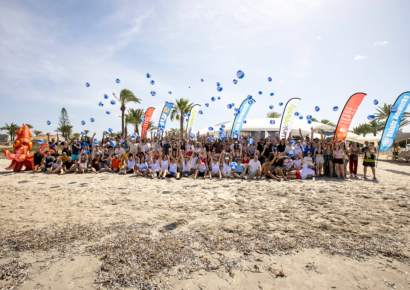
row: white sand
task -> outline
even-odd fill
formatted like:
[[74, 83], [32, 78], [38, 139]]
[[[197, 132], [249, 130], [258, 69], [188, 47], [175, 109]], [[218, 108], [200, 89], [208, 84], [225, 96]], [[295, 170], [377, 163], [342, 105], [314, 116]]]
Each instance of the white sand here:
[[[362, 180], [362, 166], [359, 167], [359, 179], [345, 181], [325, 178], [316, 180], [281, 182], [262, 180], [243, 181], [235, 180], [201, 180], [183, 179], [179, 181], [169, 179], [155, 180], [127, 175], [105, 173], [97, 175], [91, 174], [48, 175], [41, 173], [14, 173], [3, 170], [11, 163], [3, 158], [0, 162], [0, 219], [2, 228], [12, 228], [18, 231], [35, 228], [40, 229], [52, 223], [82, 223], [98, 222], [104, 224], [119, 222], [131, 223], [148, 221], [157, 224], [159, 228], [176, 221], [180, 221], [177, 231], [183, 231], [193, 226], [204, 226], [207, 231], [242, 226], [248, 229], [287, 235], [307, 229], [317, 231], [343, 231], [358, 234], [376, 231], [398, 230], [401, 234], [410, 236], [410, 166], [406, 163], [395, 164], [381, 161], [377, 169], [378, 181]], [[402, 261], [381, 256], [369, 257], [364, 261], [358, 261], [338, 255], [331, 255], [318, 249], [304, 249], [284, 256], [274, 256], [260, 255], [262, 260], [257, 263], [261, 269], [273, 265], [284, 270], [286, 277], [275, 278], [269, 271], [264, 270], [259, 273], [239, 270], [233, 278], [223, 271], [194, 273], [192, 279], [180, 280], [171, 278], [169, 282], [173, 289], [389, 289], [388, 284], [394, 282], [396, 289], [410, 289], [410, 272], [409, 259]], [[38, 261], [50, 253], [22, 253], [21, 257], [33, 263], [32, 273], [42, 273], [33, 280], [28, 279], [19, 289], [91, 289], [101, 262], [96, 256], [79, 256], [74, 261], [60, 257], [55, 259], [50, 268], [40, 270]], [[314, 263], [317, 269], [309, 271], [305, 267], [308, 262]], [[8, 262], [11, 258], [2, 258], [0, 264]], [[7, 284], [7, 280], [0, 280], [0, 287]], [[409, 250], [403, 250], [404, 255], [410, 256]], [[408, 249], [410, 242], [403, 247]]]

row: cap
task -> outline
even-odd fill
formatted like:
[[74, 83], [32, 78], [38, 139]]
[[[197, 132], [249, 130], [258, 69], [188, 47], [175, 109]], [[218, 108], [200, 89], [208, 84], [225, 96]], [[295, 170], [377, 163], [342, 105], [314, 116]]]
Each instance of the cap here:
[[258, 156], [254, 156], [254, 159], [258, 159]]
[[225, 160], [229, 160], [229, 157], [225, 157]]
[[155, 154], [154, 158], [159, 158], [159, 155], [157, 154]]

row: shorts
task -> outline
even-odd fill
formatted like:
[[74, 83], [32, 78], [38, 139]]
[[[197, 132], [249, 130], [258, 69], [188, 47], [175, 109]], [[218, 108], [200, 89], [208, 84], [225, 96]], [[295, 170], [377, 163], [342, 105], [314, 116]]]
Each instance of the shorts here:
[[257, 171], [251, 171], [250, 174], [252, 175], [256, 175], [257, 173]]
[[222, 176], [224, 177], [228, 177], [232, 176], [232, 171], [227, 172], [223, 171], [222, 172]]
[[129, 153], [123, 153], [122, 158], [122, 160], [126, 161], [128, 159], [129, 155]]
[[38, 169], [41, 165], [42, 164], [35, 164], [33, 168], [34, 170]]
[[274, 166], [273, 170], [274, 172], [277, 168], [282, 171], [283, 171], [283, 168], [280, 166]]
[[79, 159], [79, 155], [72, 154], [71, 156], [72, 160], [73, 161], [74, 161]]
[[296, 175], [296, 179], [301, 179], [301, 175], [299, 170], [297, 170], [295, 171]]
[[366, 167], [375, 167], [375, 162], [371, 162], [363, 161], [363, 166]]
[[131, 173], [129, 174], [134, 173], [134, 169], [132, 167], [131, 171], [127, 171], [130, 169], [128, 167], [126, 173]]
[[184, 177], [189, 177], [187, 176], [192, 175], [192, 171], [184, 171], [186, 172], [181, 172], [181, 175]]
[[183, 167], [182, 163], [179, 163], [178, 166], [178, 168], [183, 168]]
[[205, 171], [203, 172], [198, 172], [198, 176], [200, 177], [204, 177], [205, 175]]
[[52, 168], [52, 163], [48, 163], [50, 164], [45, 164], [45, 168]]
[[340, 158], [335, 158], [333, 161], [334, 164], [342, 164], [343, 166], [344, 163], [342, 158], [338, 159]]
[[316, 156], [315, 158], [315, 162], [320, 164], [324, 164], [324, 157], [322, 156]]
[[168, 172], [170, 173], [166, 176], [169, 177], [174, 177], [176, 173], [177, 172]]

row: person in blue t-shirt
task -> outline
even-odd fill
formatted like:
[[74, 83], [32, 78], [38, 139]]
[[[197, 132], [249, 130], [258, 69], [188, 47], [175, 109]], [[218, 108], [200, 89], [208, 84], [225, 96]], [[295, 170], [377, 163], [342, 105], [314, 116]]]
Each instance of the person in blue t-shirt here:
[[71, 143], [72, 149], [72, 155], [71, 153], [72, 161], [73, 161], [77, 163], [79, 158], [79, 157], [82, 147], [80, 142], [78, 142], [78, 139], [74, 139], [72, 145]]
[[243, 163], [242, 162], [242, 158], [240, 158], [236, 160], [237, 164], [237, 165], [235, 169], [234, 170], [234, 177], [236, 178], [247, 179], [246, 174], [245, 167]]

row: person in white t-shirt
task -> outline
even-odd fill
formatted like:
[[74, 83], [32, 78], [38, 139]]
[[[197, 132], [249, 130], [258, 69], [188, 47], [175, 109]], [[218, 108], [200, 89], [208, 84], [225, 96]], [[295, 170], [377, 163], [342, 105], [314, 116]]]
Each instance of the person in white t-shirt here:
[[294, 170], [289, 172], [286, 177], [288, 178], [295, 179], [302, 179], [311, 178], [315, 176], [315, 168], [313, 164], [306, 164], [303, 159], [302, 162], [302, 168], [299, 172], [299, 170]]
[[258, 180], [259, 179], [261, 178], [261, 164], [259, 160], [258, 161], [258, 156], [254, 156], [254, 159], [249, 161], [248, 165], [247, 166], [249, 170], [249, 178], [252, 179], [256, 176]]
[[[302, 166], [302, 161], [299, 154], [295, 154], [294, 158], [296, 159], [292, 161], [293, 165], [293, 169], [297, 170], [301, 170]], [[302, 154], [301, 152], [300, 154]]]

